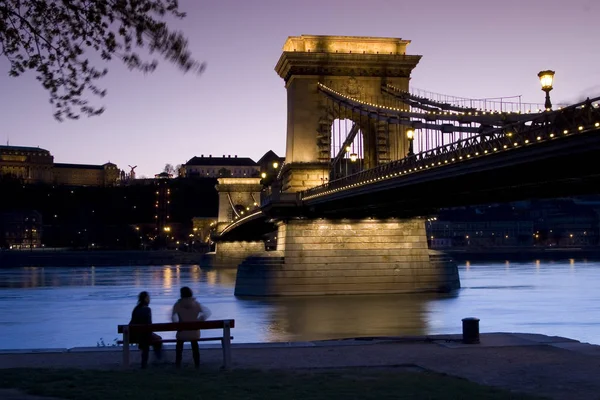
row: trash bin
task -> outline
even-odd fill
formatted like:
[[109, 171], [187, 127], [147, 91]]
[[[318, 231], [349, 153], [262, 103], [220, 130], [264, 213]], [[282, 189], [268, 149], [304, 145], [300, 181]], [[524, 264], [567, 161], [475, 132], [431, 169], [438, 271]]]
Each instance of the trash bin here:
[[476, 344], [480, 343], [479, 336], [479, 323], [480, 319], [472, 317], [462, 319], [463, 339], [463, 343], [468, 344]]

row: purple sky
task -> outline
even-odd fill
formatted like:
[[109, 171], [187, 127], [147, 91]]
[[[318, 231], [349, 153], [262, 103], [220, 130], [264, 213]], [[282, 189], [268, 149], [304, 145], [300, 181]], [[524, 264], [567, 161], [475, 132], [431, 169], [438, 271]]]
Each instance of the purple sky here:
[[284, 157], [286, 120], [286, 96], [283, 82], [273, 70], [287, 36], [306, 34], [397, 37], [412, 40], [407, 53], [424, 55], [412, 76], [412, 86], [434, 92], [474, 98], [521, 95], [524, 102], [542, 103], [545, 95], [540, 89], [537, 73], [544, 69], [556, 70], [552, 102], [575, 102], [586, 96], [600, 95], [600, 49], [597, 32], [600, 3], [596, 0], [422, 0], [416, 1], [394, 0], [210, 0], [180, 0], [181, 9], [189, 16], [175, 26], [188, 35], [192, 51], [198, 59], [207, 63], [206, 72], [199, 76], [182, 74], [170, 64], [162, 62], [154, 74], [146, 75], [129, 71], [116, 61], [109, 64], [109, 75], [99, 83], [109, 92], [100, 102], [108, 108], [102, 116], [60, 123], [53, 119], [47, 95], [31, 73], [18, 78], [8, 78], [8, 61], [0, 58], [0, 143], [47, 148], [55, 156], [55, 162], [100, 164], [110, 160], [128, 171], [127, 165], [138, 165], [137, 174], [151, 176], [161, 171], [166, 163], [179, 164], [199, 154], [248, 156], [256, 160], [270, 149]]

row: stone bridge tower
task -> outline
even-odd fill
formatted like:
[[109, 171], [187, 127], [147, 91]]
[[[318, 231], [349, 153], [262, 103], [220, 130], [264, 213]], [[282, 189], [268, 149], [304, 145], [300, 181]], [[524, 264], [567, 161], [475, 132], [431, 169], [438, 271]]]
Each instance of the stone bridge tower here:
[[350, 119], [358, 125], [363, 135], [365, 168], [371, 168], [394, 159], [401, 158], [407, 153], [408, 144], [402, 129], [391, 133], [384, 128], [384, 124], [370, 120], [364, 117], [359, 119], [342, 108], [328, 105], [326, 99], [318, 90], [318, 82], [355, 99], [373, 102], [383, 97], [380, 86], [387, 83], [404, 90], [408, 90], [410, 75], [422, 56], [406, 55], [406, 47], [411, 41], [393, 38], [335, 36], [315, 36], [303, 35], [288, 38], [283, 48], [283, 52], [275, 69], [286, 85], [288, 117], [287, 124], [286, 163], [282, 172], [282, 188], [284, 192], [296, 192], [320, 185], [329, 174], [329, 166], [331, 158], [331, 126], [335, 119]]
[[262, 187], [260, 183], [260, 178], [219, 178], [216, 187], [219, 197], [219, 204], [217, 224], [217, 232], [221, 232], [224, 227], [234, 220], [236, 216], [242, 217], [249, 209], [251, 209], [260, 202], [260, 194]]

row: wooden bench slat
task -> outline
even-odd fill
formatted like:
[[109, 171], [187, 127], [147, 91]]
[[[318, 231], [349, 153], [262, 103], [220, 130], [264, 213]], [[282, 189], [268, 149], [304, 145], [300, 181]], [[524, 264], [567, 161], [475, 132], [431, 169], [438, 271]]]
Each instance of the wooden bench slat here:
[[[188, 342], [195, 341], [197, 342], [202, 341], [206, 341], [223, 340], [222, 336], [218, 337], [215, 337], [203, 338], [192, 340], [187, 340], [184, 342]], [[154, 342], [169, 343], [176, 343], [178, 339], [161, 339], [163, 340], [156, 341]], [[120, 340], [115, 343], [119, 344], [123, 344], [123, 342], [124, 341]], [[230, 340], [232, 340], [235, 338], [231, 335]]]
[[123, 327], [129, 326], [130, 333], [133, 332], [153, 332], [176, 331], [196, 330], [215, 329], [223, 329], [226, 321], [229, 321], [231, 329], [235, 327], [235, 320], [210, 320], [208, 321], [195, 321], [189, 322], [167, 323], [159, 323], [148, 325], [118, 325], [118, 333], [123, 333]]

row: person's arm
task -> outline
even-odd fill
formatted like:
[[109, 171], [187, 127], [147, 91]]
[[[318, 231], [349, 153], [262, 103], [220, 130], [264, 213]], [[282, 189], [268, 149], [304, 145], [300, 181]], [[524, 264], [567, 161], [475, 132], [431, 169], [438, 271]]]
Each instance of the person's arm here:
[[178, 306], [179, 303], [177, 302], [173, 307], [171, 315], [172, 322], [180, 322]]
[[200, 304], [200, 312], [198, 318], [199, 320], [204, 321], [209, 319], [212, 313], [211, 312], [208, 308]]
[[146, 307], [145, 314], [146, 323], [148, 324], [152, 324], [152, 315], [150, 307]]

